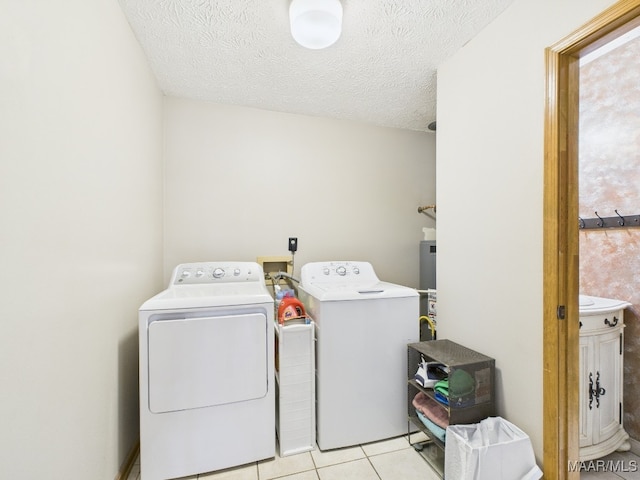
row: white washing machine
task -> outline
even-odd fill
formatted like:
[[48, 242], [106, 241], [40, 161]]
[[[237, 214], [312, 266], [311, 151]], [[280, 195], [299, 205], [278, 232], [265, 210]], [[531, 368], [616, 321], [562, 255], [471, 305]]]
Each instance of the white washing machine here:
[[301, 268], [299, 296], [316, 325], [316, 373], [317, 443], [321, 451], [370, 442], [407, 434], [407, 343], [419, 342], [419, 295], [415, 289], [380, 281], [369, 262], [310, 262]]
[[174, 269], [168, 288], [144, 303], [139, 310], [141, 480], [163, 480], [222, 469], [275, 456], [274, 335], [274, 302], [266, 287], [262, 268], [255, 262], [207, 262], [179, 265]]

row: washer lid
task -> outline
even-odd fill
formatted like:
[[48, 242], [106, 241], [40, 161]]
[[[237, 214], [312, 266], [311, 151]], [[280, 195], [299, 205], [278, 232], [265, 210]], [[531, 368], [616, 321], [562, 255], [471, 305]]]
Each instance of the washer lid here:
[[313, 262], [305, 264], [301, 269], [300, 289], [312, 296], [322, 301], [353, 300], [384, 298], [413, 297], [419, 296], [416, 290], [405, 286], [380, 281], [375, 273], [371, 264], [367, 262], [355, 261], [334, 261], [330, 262]]
[[419, 296], [416, 290], [405, 286], [384, 282], [379, 282], [367, 285], [342, 283], [343, 284], [321, 283], [312, 283], [300, 288], [310, 295], [321, 301], [367, 300], [390, 298], [415, 297]]
[[581, 316], [594, 315], [616, 311], [631, 306], [631, 303], [621, 300], [590, 296], [586, 295], [579, 295], [579, 311]]

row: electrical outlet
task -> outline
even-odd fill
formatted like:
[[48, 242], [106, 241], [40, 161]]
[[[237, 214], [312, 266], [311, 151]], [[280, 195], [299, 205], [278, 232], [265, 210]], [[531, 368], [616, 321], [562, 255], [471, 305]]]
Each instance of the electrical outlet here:
[[297, 237], [289, 237], [288, 242], [288, 249], [291, 253], [295, 253], [297, 250], [298, 245], [298, 241]]

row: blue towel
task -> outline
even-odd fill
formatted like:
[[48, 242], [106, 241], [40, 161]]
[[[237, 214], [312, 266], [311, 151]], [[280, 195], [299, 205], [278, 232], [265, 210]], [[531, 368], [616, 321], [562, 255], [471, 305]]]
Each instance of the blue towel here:
[[449, 405], [449, 401], [447, 397], [440, 392], [435, 392], [435, 399], [439, 402], [447, 406]]
[[425, 416], [420, 412], [416, 410], [418, 417], [428, 430], [436, 436], [440, 441], [445, 442], [446, 430], [440, 427], [431, 421]]

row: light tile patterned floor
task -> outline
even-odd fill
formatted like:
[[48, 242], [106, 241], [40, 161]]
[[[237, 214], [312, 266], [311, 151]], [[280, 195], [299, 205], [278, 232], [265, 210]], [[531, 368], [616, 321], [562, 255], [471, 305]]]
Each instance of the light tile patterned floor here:
[[[317, 449], [300, 454], [265, 460], [234, 468], [187, 477], [180, 480], [268, 480], [275, 479], [300, 480], [439, 480], [438, 476], [429, 465], [409, 443], [405, 436], [379, 442], [323, 452]], [[127, 480], [140, 480], [140, 463], [138, 458]], [[419, 440], [415, 434], [410, 438], [414, 442]]]
[[[439, 480], [439, 477], [422, 457], [409, 444], [405, 436], [379, 442], [323, 452], [317, 449], [312, 451], [285, 457], [279, 457], [225, 470], [184, 477], [179, 480], [269, 480], [273, 479], [300, 480]], [[630, 452], [624, 453], [615, 452], [609, 456], [583, 464], [584, 469], [580, 476], [580, 480], [640, 480], [640, 457]], [[141, 480], [139, 459], [138, 458], [127, 480]], [[412, 442], [421, 441], [415, 434], [411, 438]]]

